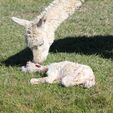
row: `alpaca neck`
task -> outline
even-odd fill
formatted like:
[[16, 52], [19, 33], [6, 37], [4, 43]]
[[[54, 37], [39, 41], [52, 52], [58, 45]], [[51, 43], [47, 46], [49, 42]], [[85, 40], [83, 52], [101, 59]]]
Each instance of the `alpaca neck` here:
[[42, 17], [46, 19], [45, 25], [50, 29], [52, 30], [50, 31], [56, 31], [56, 30], [61, 24], [63, 22], [75, 12], [82, 4], [81, 0], [55, 0], [39, 15]]

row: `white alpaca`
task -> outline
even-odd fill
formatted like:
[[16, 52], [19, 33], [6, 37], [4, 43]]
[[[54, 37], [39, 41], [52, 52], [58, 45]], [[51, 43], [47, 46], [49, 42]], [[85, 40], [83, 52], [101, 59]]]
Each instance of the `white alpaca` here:
[[26, 67], [23, 67], [22, 70], [26, 72], [26, 71], [29, 72], [39, 72], [46, 73], [47, 75], [47, 77], [37, 78], [32, 78], [30, 82], [32, 83], [30, 84], [34, 84], [49, 83], [60, 83], [66, 87], [78, 85], [81, 85], [87, 88], [89, 88], [95, 85], [95, 78], [94, 74], [92, 70], [89, 66], [85, 65], [72, 62], [68, 61], [62, 61], [64, 62], [54, 63], [53, 63], [47, 66], [42, 66], [38, 64], [33, 64], [35, 63], [29, 62], [27, 63]]
[[31, 21], [26, 20], [17, 18], [16, 17], [12, 17], [12, 20], [21, 25], [25, 27], [26, 28], [25, 39], [28, 47], [32, 50], [33, 54], [33, 61], [36, 63], [43, 63], [46, 59], [48, 55], [49, 49], [54, 40], [54, 36], [56, 29], [57, 31], [58, 26], [60, 26], [62, 22], [68, 18], [70, 16], [81, 6], [84, 1], [85, 0], [54, 0], [42, 13], [33, 20]]

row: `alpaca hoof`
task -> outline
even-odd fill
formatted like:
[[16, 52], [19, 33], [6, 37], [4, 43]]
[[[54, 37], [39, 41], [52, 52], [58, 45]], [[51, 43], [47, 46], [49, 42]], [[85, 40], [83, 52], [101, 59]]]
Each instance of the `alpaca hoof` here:
[[39, 82], [36, 78], [32, 78], [30, 81], [30, 82], [33, 86], [35, 84], [39, 84]]

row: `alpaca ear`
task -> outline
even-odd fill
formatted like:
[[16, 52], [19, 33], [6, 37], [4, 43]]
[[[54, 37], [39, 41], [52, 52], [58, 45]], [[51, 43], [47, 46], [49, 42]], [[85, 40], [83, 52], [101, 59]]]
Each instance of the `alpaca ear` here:
[[25, 27], [30, 24], [30, 21], [22, 19], [16, 18], [17, 17], [12, 17], [12, 20], [18, 24], [24, 26]]

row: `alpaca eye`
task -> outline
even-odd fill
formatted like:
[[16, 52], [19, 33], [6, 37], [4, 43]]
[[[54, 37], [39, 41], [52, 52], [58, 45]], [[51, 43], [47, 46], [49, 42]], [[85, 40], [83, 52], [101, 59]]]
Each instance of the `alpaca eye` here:
[[33, 49], [38, 49], [38, 47], [36, 46], [34, 46]]
[[31, 34], [31, 32], [29, 31], [27, 31], [27, 34]]

